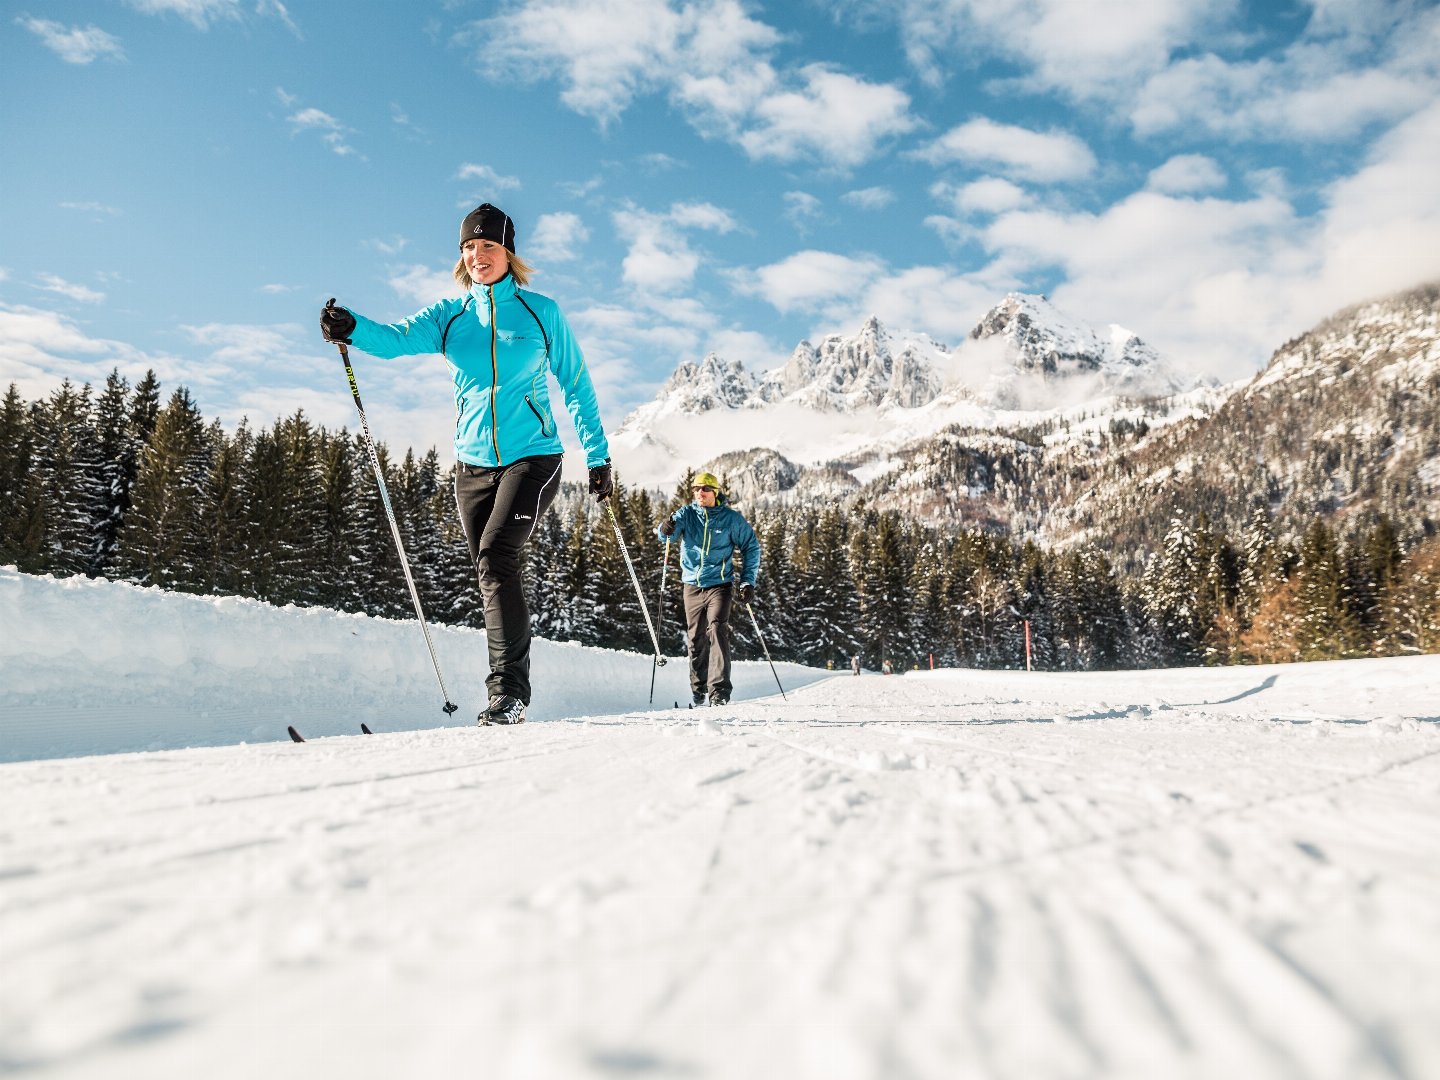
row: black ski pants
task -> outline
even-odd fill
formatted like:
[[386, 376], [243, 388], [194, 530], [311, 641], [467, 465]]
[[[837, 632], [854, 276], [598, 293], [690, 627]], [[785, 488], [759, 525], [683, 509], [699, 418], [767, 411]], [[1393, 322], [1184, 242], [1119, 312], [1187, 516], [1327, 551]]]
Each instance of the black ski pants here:
[[686, 617], [689, 654], [691, 688], [694, 693], [729, 698], [732, 690], [731, 677], [731, 642], [729, 622], [733, 603], [733, 586], [728, 583], [716, 586], [700, 587], [687, 584], [683, 586], [683, 599]]
[[529, 652], [531, 643], [530, 617], [523, 590], [523, 547], [558, 492], [563, 455], [546, 455], [517, 460], [511, 464], [494, 468], [457, 463], [455, 489], [457, 508], [483, 599], [490, 669], [486, 684], [490, 695], [509, 694], [528, 704], [531, 699]]

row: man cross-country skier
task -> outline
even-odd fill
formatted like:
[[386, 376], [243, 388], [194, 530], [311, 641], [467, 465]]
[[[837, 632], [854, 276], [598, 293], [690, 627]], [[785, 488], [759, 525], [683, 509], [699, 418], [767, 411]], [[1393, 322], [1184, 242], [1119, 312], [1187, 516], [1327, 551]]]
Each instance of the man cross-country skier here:
[[733, 602], [737, 597], [734, 580], [738, 568], [741, 577], [737, 599], [748, 606], [753, 600], [760, 562], [760, 546], [752, 527], [728, 502], [715, 475], [703, 471], [694, 477], [692, 488], [693, 499], [660, 524], [657, 533], [661, 539], [677, 538], [680, 546], [680, 561], [686, 619], [693, 704], [718, 706], [728, 703], [732, 692], [731, 669], [730, 618]]

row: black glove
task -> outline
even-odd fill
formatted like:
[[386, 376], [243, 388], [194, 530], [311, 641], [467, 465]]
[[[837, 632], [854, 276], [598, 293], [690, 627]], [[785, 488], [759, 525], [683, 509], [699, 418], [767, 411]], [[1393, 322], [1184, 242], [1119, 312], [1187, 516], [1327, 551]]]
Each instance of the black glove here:
[[589, 468], [589, 493], [595, 495], [597, 501], [602, 501], [611, 496], [614, 490], [613, 471], [610, 463], [608, 460], [603, 464]]
[[673, 518], [666, 518], [659, 526], [659, 533], [663, 536], [669, 538], [675, 533], [677, 526], [677, 521]]
[[356, 327], [356, 319], [346, 308], [335, 306], [335, 299], [332, 297], [322, 310], [320, 320], [322, 335], [326, 342], [350, 344], [352, 335]]
[[753, 601], [755, 592], [755, 588], [752, 584], [744, 583], [739, 586], [739, 599], [741, 603], [748, 607]]

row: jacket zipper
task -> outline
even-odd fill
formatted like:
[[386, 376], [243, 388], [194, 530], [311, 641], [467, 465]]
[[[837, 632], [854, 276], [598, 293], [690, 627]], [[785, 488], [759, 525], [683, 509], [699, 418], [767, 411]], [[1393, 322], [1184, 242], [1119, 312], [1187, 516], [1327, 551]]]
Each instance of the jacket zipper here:
[[541, 434], [548, 437], [549, 433], [546, 427], [546, 422], [544, 417], [532, 401], [531, 397], [526, 395], [524, 400], [536, 417], [540, 424]]
[[702, 530], [705, 538], [702, 545], [700, 565], [700, 573], [696, 578], [703, 588], [703, 578], [710, 545], [710, 532], [708, 524], [708, 509], [701, 507], [702, 521]]
[[492, 376], [492, 386], [490, 398], [490, 406], [492, 425], [492, 441], [497, 467], [503, 465], [498, 444], [498, 421], [496, 403], [498, 391], [498, 367], [497, 344], [496, 311], [493, 295], [493, 287], [486, 287], [490, 313]]

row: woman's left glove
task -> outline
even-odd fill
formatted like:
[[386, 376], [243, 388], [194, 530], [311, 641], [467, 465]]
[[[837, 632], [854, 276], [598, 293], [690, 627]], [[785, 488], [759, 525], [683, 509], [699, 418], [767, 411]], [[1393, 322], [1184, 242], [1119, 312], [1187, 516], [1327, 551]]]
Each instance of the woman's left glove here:
[[603, 464], [589, 468], [589, 493], [595, 495], [597, 501], [602, 501], [611, 496], [614, 490], [612, 467], [608, 460]]
[[346, 308], [335, 306], [335, 299], [331, 298], [322, 310], [320, 320], [322, 335], [327, 342], [347, 344], [351, 344], [351, 336], [356, 328], [356, 319]]
[[738, 596], [741, 603], [748, 607], [753, 602], [755, 591], [754, 585], [747, 583], [742, 583], [739, 588], [739, 592]]

